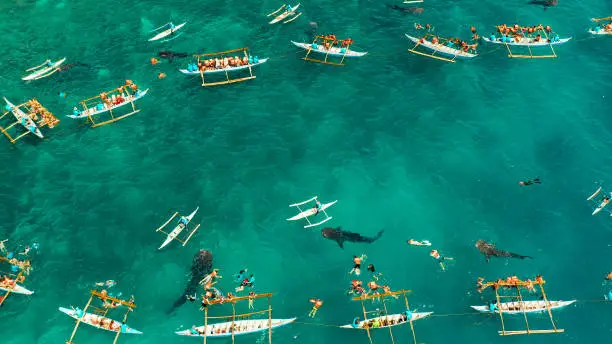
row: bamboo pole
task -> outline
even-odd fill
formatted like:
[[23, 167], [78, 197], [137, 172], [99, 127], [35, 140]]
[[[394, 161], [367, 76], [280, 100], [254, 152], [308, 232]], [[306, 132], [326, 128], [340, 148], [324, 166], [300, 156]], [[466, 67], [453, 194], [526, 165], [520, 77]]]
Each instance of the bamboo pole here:
[[[67, 342], [68, 344], [72, 344], [73, 343], [72, 341], [74, 337], [81, 322], [81, 317], [79, 317], [76, 323], [69, 340]], [[87, 313], [86, 312], [90, 305], [94, 295], [92, 294], [86, 305], [83, 310], [83, 313]]]
[[386, 305], [385, 298], [381, 296], [381, 300], [383, 304], [383, 307], [385, 311], [385, 319], [387, 323], [391, 339], [392, 343], [395, 344], [394, 337], [392, 331], [392, 326], [387, 322], [389, 322], [387, 306]]
[[206, 344], [207, 342], [207, 337], [208, 327], [207, 329], [208, 323], [208, 308], [206, 305], [204, 308], [204, 336], [203, 343]]
[[[413, 337], [414, 344], [417, 344], [416, 335], [415, 333], [413, 321], [411, 319], [407, 319], [409, 322]], [[405, 300], [405, 303], [407, 311], [410, 311], [410, 308], [408, 299], [406, 293], [408, 292], [404, 291], [403, 295]]]
[[232, 339], [232, 344], [234, 344], [235, 339], [234, 332], [235, 317], [236, 313], [235, 306], [237, 304], [233, 303], [232, 304], [232, 321], [230, 327]]
[[542, 295], [544, 299], [547, 310], [548, 313], [553, 327], [555, 332], [559, 331], [558, 330], [554, 321], [550, 306], [550, 302], [547, 297], [542, 284], [540, 284], [540, 289], [542, 293]]
[[367, 312], [365, 306], [365, 299], [362, 298], [361, 300], [364, 317], [364, 326], [366, 329], [370, 343], [371, 344], [373, 344], [373, 342], [370, 331], [370, 327], [368, 323]]
[[271, 294], [269, 294], [268, 299], [268, 325], [269, 329], [268, 331], [269, 339], [269, 344], [272, 344], [272, 313], [271, 298]]
[[522, 297], [522, 295], [520, 291], [520, 287], [517, 287], [517, 292], [519, 300], [519, 303], [523, 311], [523, 313], [527, 330], [527, 334], [530, 334], [530, 329], [527, 315], [526, 311], [526, 307]]
[[501, 302], [499, 292], [497, 286], [495, 289], [496, 297], [498, 308], [499, 313], [501, 321], [502, 329], [502, 335], [505, 335], [506, 331], [505, 330], [505, 326], [503, 316], [503, 311], [501, 306]]

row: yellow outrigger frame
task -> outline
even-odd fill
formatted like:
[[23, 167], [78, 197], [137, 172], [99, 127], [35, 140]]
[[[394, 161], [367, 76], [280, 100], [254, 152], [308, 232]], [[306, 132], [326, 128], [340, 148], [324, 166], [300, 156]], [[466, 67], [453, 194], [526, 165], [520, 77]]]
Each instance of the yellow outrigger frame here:
[[[23, 269], [19, 269], [21, 270], [16, 274], [10, 273], [0, 273], [0, 277], [5, 276], [10, 276], [14, 279], [16, 284], [18, 283], [23, 284], [25, 281], [26, 277], [29, 273]], [[1, 294], [2, 299], [0, 299], [0, 307], [2, 306], [10, 294], [13, 292], [14, 288], [9, 288], [9, 290], [5, 292], [2, 296]], [[6, 262], [12, 265], [13, 265], [9, 259], [5, 257], [1, 256], [0, 257], [0, 262]]]
[[[413, 292], [410, 290], [401, 290], [393, 292], [378, 294], [368, 295], [364, 295], [356, 297], [351, 300], [357, 301], [361, 301], [364, 318], [364, 321], [368, 321], [367, 315], [371, 313], [378, 313], [378, 310], [372, 311], [368, 311], [365, 304], [365, 300], [380, 299], [383, 305], [384, 312], [385, 312], [383, 316], [388, 316], [387, 305], [385, 301], [385, 298], [390, 296], [403, 295], [406, 307], [408, 311], [410, 308], [408, 299], [407, 294]], [[408, 320], [411, 330], [413, 338], [414, 344], [418, 344], [417, 341], [413, 321]], [[391, 342], [395, 344], [392, 328], [394, 326], [388, 326]], [[370, 331], [369, 326], [364, 329], [366, 329], [370, 343], [370, 344], [374, 344]]]
[[[223, 85], [228, 84], [240, 82], [253, 79], [257, 78], [253, 73], [251, 64], [248, 66], [249, 76], [235, 79], [230, 79], [230, 75], [231, 69], [226, 69], [225, 72], [226, 80], [217, 82], [206, 82], [204, 76], [204, 71], [200, 70], [200, 74], [202, 82], [203, 87]], [[239, 52], [243, 52], [245, 57], [249, 57], [247, 47], [240, 48], [226, 51], [204, 54], [197, 54], [193, 56], [197, 58], [197, 63], [199, 67], [200, 60], [206, 60], [206, 58], [215, 58], [222, 57], [227, 54]]]
[[[90, 290], [90, 297], [88, 301], [83, 310], [83, 312], [87, 312], [88, 308], [94, 308], [94, 314], [104, 317], [106, 316], [109, 310], [108, 308], [104, 308], [104, 309], [93, 306], [90, 305], [94, 297], [101, 299], [103, 301], [110, 301], [118, 303], [128, 308], [123, 318], [122, 323], [125, 324], [127, 320], [129, 313], [137, 306], [131, 301], [127, 301], [112, 297], [101, 293], [95, 290]], [[74, 344], [73, 340], [75, 336], [81, 322], [81, 318], [77, 319], [70, 337], [66, 342], [66, 344]], [[120, 331], [116, 333], [113, 344], [116, 344], [120, 335], [122, 332]]]
[[[46, 126], [50, 128], [54, 128], [56, 124], [57, 124], [61, 121], [38, 102], [36, 98], [32, 98], [34, 99], [29, 100], [24, 103], [14, 106], [15, 109], [22, 108], [22, 111], [29, 115], [34, 122], [34, 116], [40, 116], [39, 120], [35, 122], [39, 129]], [[5, 128], [0, 125], [0, 130], [9, 140], [13, 144], [20, 139], [31, 133], [28, 129], [26, 131], [13, 138], [8, 131], [9, 130], [16, 125], [20, 123], [19, 121], [15, 121]], [[40, 114], [34, 113], [33, 108], [30, 104], [33, 102], [36, 102], [38, 105]], [[6, 111], [0, 116], [0, 120], [1, 119], [8, 115], [12, 113], [12, 110]]]
[[[519, 287], [524, 287], [530, 285], [538, 285], [542, 294], [553, 329], [534, 330], [530, 328], [527, 315], [523, 307], [523, 313], [526, 329], [524, 330], [507, 331], [505, 327], [504, 318], [502, 309], [498, 307], [497, 311], [499, 314], [501, 322], [502, 330], [498, 332], [500, 336], [531, 334], [540, 334], [563, 333], [565, 329], [559, 329], [555, 323], [550, 306], [550, 302], [547, 297], [543, 286], [546, 282], [542, 279], [541, 281], [536, 281], [528, 282], [520, 281], [516, 283], [500, 282], [490, 282], [482, 283], [483, 290], [491, 286], [495, 290], [496, 300], [498, 305], [502, 303], [500, 298], [506, 298], [513, 299], [520, 303], [524, 301]], [[499, 287], [509, 287], [516, 290], [516, 295], [499, 295]]]
[[[528, 49], [529, 55], [517, 55], [513, 53], [508, 43], [504, 43], [509, 53], [508, 58], [524, 58], [528, 59], [541, 58], [556, 58], [558, 57], [554, 49], [552, 44], [548, 44], [551, 50], [552, 55], [534, 55], [532, 50], [529, 45], [522, 45]], [[534, 32], [530, 35], [537, 35], [539, 32], [543, 39], [549, 40], [550, 38], [543, 26], [541, 24], [536, 27]], [[501, 32], [501, 27], [497, 25], [498, 30]], [[538, 47], [543, 47], [542, 45]]]
[[303, 60], [311, 62], [324, 64], [336, 66], [344, 66], [345, 64], [343, 63], [350, 49], [351, 44], [349, 44], [345, 47], [345, 52], [341, 58], [340, 62], [338, 63], [328, 61], [329, 55], [329, 49], [327, 52], [324, 59], [322, 60], [317, 59], [309, 57], [310, 53], [313, 51], [312, 44], [321, 44], [325, 45], [326, 43], [330, 43], [330, 47], [336, 43], [344, 40], [335, 39], [335, 40], [327, 38], [327, 36], [321, 35], [317, 35], [307, 51], [306, 55], [301, 59]]
[[[135, 98], [130, 96], [135, 96], [135, 93], [131, 94], [127, 85], [102, 93], [105, 93], [108, 98], [112, 97], [112, 95], [120, 96], [124, 98], [131, 97], [131, 100], [124, 100], [130, 103], [132, 108], [132, 112], [116, 117], [114, 116], [112, 107], [104, 112], [93, 115], [96, 116], [100, 116], [107, 112], [110, 114], [111, 119], [102, 122], [96, 123], [93, 118], [90, 111], [92, 108], [95, 113], [95, 107], [100, 103], [104, 104], [104, 101], [102, 100], [100, 95], [86, 99], [80, 102], [81, 106], [83, 107], [83, 111], [87, 111], [88, 115], [88, 118], [92, 125], [91, 127], [93, 128], [116, 122], [137, 113], [141, 111], [140, 109], [136, 109], [134, 102]], [[142, 92], [149, 91], [147, 90]]]
[[[272, 313], [271, 298], [274, 293], [266, 293], [262, 294], [257, 294], [248, 296], [236, 297], [232, 297], [231, 299], [225, 298], [223, 301], [219, 300], [210, 300], [207, 305], [213, 305], [225, 303], [231, 303], [232, 307], [232, 315], [228, 316], [222, 316], [208, 317], [208, 307], [204, 307], [204, 326], [203, 343], [207, 344], [207, 333], [206, 329], [208, 325], [208, 319], [231, 319], [232, 323], [236, 322], [236, 317], [246, 319], [253, 315], [268, 313], [268, 340], [269, 344], [272, 344]], [[236, 314], [236, 303], [241, 301], [258, 299], [261, 298], [268, 298], [268, 308], [264, 310], [241, 314]], [[234, 334], [234, 324], [231, 325], [232, 344], [234, 344], [235, 337]]]

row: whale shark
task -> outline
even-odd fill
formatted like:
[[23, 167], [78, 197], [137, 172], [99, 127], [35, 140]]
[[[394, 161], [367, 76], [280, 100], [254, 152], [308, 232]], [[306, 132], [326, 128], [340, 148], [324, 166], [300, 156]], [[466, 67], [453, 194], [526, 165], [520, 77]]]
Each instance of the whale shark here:
[[350, 232], [341, 230], [341, 227], [333, 228], [327, 227], [321, 230], [322, 237], [332, 240], [336, 241], [341, 248], [344, 248], [343, 245], [345, 241], [352, 242], [358, 242], [371, 243], [379, 239], [383, 235], [384, 230], [379, 231], [375, 237], [365, 237], [357, 233]]
[[196, 293], [199, 283], [204, 277], [212, 272], [213, 257], [211, 252], [206, 250], [199, 250], [195, 255], [190, 270], [191, 277], [182, 294], [174, 303], [171, 309], [166, 313], [172, 313], [177, 308], [183, 305], [187, 301], [187, 297]]
[[494, 244], [489, 243], [483, 240], [477, 240], [475, 246], [486, 258], [487, 263], [492, 256], [499, 257], [517, 258], [522, 259], [528, 258], [533, 259], [533, 257], [521, 255], [497, 249]]

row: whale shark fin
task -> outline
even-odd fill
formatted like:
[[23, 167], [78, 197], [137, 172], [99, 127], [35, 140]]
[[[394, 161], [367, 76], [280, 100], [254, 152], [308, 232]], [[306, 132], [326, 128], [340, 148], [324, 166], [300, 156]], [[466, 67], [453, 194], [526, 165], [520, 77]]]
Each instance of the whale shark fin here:
[[342, 238], [338, 238], [336, 241], [340, 247], [340, 248], [344, 249], [343, 245], [344, 241]]

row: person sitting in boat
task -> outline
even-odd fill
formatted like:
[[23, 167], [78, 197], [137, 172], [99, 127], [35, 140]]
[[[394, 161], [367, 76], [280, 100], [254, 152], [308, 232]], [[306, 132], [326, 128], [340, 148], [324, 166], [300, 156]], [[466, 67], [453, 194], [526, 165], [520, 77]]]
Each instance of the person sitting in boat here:
[[186, 225], [188, 224], [189, 220], [186, 216], [181, 216], [179, 219], [178, 227], [185, 228]]
[[315, 204], [313, 208], [315, 211], [314, 216], [318, 215], [318, 214], [322, 209], [322, 205], [320, 201], [316, 200], [315, 199]]
[[438, 44], [439, 42], [439, 40], [437, 36], [434, 36], [431, 40], [432, 43], [434, 44]]
[[354, 41], [350, 38], [346, 38], [348, 39], [343, 40], [341, 45], [342, 47], [346, 47], [352, 44], [353, 42]]

